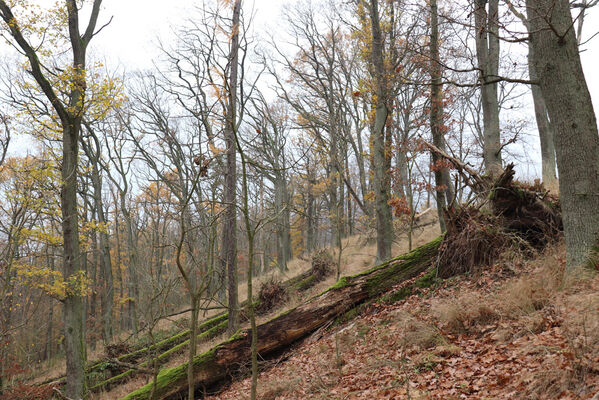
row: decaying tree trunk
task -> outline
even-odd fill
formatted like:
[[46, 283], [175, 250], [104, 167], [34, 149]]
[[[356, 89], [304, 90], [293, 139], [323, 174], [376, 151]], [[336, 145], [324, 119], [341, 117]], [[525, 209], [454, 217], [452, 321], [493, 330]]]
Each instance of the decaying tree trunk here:
[[[394, 259], [355, 276], [341, 278], [336, 284], [323, 293], [257, 327], [258, 331], [258, 352], [260, 357], [265, 359], [287, 349], [288, 346], [326, 324], [337, 316], [364, 302], [377, 296], [399, 283], [415, 277], [428, 269], [435, 258], [442, 238], [440, 237], [406, 255]], [[219, 345], [195, 358], [195, 386], [205, 393], [225, 382], [245, 367], [249, 359], [251, 334], [245, 329]], [[186, 371], [187, 363], [176, 367], [161, 371], [154, 393], [154, 399], [178, 399], [187, 389]], [[153, 387], [149, 384], [126, 396], [123, 400], [135, 400], [148, 399]]]
[[[89, 391], [94, 392], [108, 390], [129, 380], [146, 370], [155, 363], [162, 365], [184, 351], [189, 344], [191, 330], [187, 329], [152, 345], [112, 358], [106, 358], [90, 364], [86, 370], [89, 381]], [[315, 266], [313, 261], [312, 268], [281, 283], [286, 291], [305, 291], [324, 279], [328, 276], [321, 267]], [[224, 312], [200, 322], [197, 327], [197, 343], [202, 343], [210, 340], [225, 332], [228, 324], [228, 313]], [[50, 385], [58, 387], [64, 385], [64, 376], [41, 382], [42, 385]], [[240, 323], [247, 322], [247, 301], [240, 303]], [[150, 360], [146, 358], [148, 354], [156, 354], [156, 357]], [[259, 303], [255, 304], [260, 315], [262, 309]], [[270, 312], [270, 308], [263, 312]]]

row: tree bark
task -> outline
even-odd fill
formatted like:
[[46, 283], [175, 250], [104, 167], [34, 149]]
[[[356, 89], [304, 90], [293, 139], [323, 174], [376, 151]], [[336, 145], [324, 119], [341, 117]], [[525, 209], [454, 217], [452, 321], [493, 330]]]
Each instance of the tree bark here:
[[[548, 117], [546, 104], [539, 85], [531, 85], [535, 116], [539, 135], [541, 151], [542, 171], [542, 181], [546, 188], [555, 192], [558, 188], [558, 183], [556, 173], [556, 152], [555, 148], [553, 128]], [[534, 64], [534, 51], [529, 44], [528, 62], [529, 72], [529, 76], [532, 81], [537, 81], [538, 79]]]
[[389, 201], [389, 189], [390, 183], [388, 171], [386, 167], [387, 163], [385, 132], [386, 123], [389, 112], [388, 105], [388, 94], [386, 74], [383, 55], [383, 38], [379, 19], [378, 0], [370, 0], [370, 14], [372, 33], [372, 60], [374, 68], [374, 76], [376, 84], [376, 97], [374, 126], [372, 131], [374, 180], [373, 185], [375, 196], [375, 204], [377, 227], [377, 260], [382, 261], [390, 258], [393, 235], [392, 216]]
[[228, 83], [228, 104], [227, 108], [225, 137], [227, 148], [227, 155], [224, 193], [225, 210], [223, 230], [222, 249], [222, 271], [226, 271], [227, 275], [229, 318], [228, 332], [232, 334], [237, 330], [239, 325], [237, 259], [237, 247], [236, 228], [237, 224], [236, 203], [236, 184], [237, 180], [236, 161], [236, 140], [235, 142], [238, 73], [239, 27], [241, 4], [241, 0], [236, 0], [233, 9], [230, 61], [230, 71]]
[[101, 293], [103, 334], [104, 343], [108, 344], [112, 342], [114, 333], [113, 314], [114, 304], [114, 283], [110, 253], [110, 247], [108, 235], [105, 229], [107, 229], [107, 222], [104, 212], [102, 194], [102, 180], [100, 175], [98, 163], [99, 159], [99, 147], [96, 150], [96, 159], [92, 168], [92, 172], [91, 176], [93, 187], [96, 212], [99, 223], [103, 224], [104, 228], [99, 231], [100, 266], [101, 272], [103, 289]]
[[275, 207], [275, 212], [277, 213], [276, 224], [277, 248], [277, 262], [279, 269], [283, 272], [288, 270], [287, 266], [287, 262], [292, 258], [291, 251], [290, 224], [290, 212], [289, 195], [287, 186], [286, 177], [282, 174], [276, 174], [276, 177], [274, 181]]
[[[432, 135], [433, 144], [445, 152], [445, 146], [443, 114], [444, 112], [443, 103], [442, 80], [442, 74], [439, 51], [438, 14], [437, 0], [431, 0], [430, 5], [430, 25], [431, 29], [430, 40], [430, 60], [431, 90], [431, 98], [430, 127]], [[437, 208], [441, 232], [446, 232], [446, 227], [444, 210], [448, 205], [452, 198], [450, 187], [451, 187], [448, 168], [440, 165], [442, 160], [438, 154], [433, 152], [432, 156], [436, 190]]]
[[595, 113], [582, 68], [568, 0], [526, 0], [526, 6], [531, 30], [530, 43], [534, 52], [534, 66], [538, 75], [539, 85], [547, 106], [549, 117], [554, 128], [555, 142], [567, 256], [567, 267], [572, 268], [586, 262], [590, 251], [597, 243], [599, 231], [599, 153], [599, 138]]
[[[498, 20], [498, 0], [475, 0], [475, 7], [474, 11], [476, 52], [480, 78], [482, 107], [483, 111], [483, 154], [485, 169], [489, 175], [498, 175], [502, 170], [501, 144], [499, 118], [498, 89], [497, 79], [498, 73], [499, 51]], [[487, 2], [490, 8], [487, 14]]]

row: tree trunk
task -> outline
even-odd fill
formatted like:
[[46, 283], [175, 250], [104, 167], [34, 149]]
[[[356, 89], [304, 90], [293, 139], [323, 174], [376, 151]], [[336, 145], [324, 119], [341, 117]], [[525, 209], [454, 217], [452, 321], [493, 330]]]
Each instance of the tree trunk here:
[[277, 213], [276, 224], [277, 246], [277, 262], [280, 269], [283, 272], [288, 270], [287, 263], [291, 258], [290, 220], [289, 222], [290, 211], [289, 196], [287, 186], [286, 177], [282, 175], [278, 175], [274, 182], [275, 202], [275, 212]]
[[310, 253], [314, 250], [316, 241], [315, 242], [316, 234], [316, 219], [315, 200], [313, 190], [316, 181], [314, 172], [311, 168], [308, 161], [306, 168], [306, 173], [308, 185], [307, 190], [306, 209], [306, 252]]
[[198, 307], [198, 301], [192, 294], [191, 299], [191, 308], [190, 331], [190, 337], [188, 357], [188, 369], [187, 373], [188, 383], [188, 399], [193, 399], [195, 398], [194, 394], [195, 390], [194, 379], [194, 365], [193, 361], [195, 357], [196, 353], [197, 343], [197, 329]]
[[233, 9], [230, 61], [229, 89], [226, 122], [225, 137], [227, 148], [227, 169], [225, 175], [224, 199], [226, 208], [224, 218], [222, 246], [222, 270], [227, 272], [227, 278], [229, 317], [228, 333], [232, 334], [238, 329], [239, 323], [238, 296], [237, 255], [236, 220], [236, 166], [236, 147], [235, 134], [236, 126], [237, 86], [239, 39], [239, 28], [241, 0], [236, 0]]
[[[438, 43], [439, 39], [438, 34], [438, 15], [437, 0], [431, 0], [430, 5], [430, 10], [431, 14], [430, 19], [431, 28], [430, 41], [430, 72], [432, 85], [431, 86], [431, 97], [430, 128], [434, 145], [445, 152], [445, 146], [443, 114], [442, 72], [441, 67]], [[436, 190], [437, 208], [441, 232], [446, 232], [446, 225], [444, 215], [444, 210], [448, 205], [452, 198], [450, 187], [449, 172], [448, 168], [441, 165], [441, 158], [438, 154], [434, 153], [432, 155]]]
[[[99, 326], [99, 323], [97, 319], [97, 296], [99, 285], [99, 281], [97, 272], [100, 258], [98, 249], [97, 230], [92, 230], [90, 234], [90, 245], [89, 249], [92, 255], [91, 266], [88, 262], [88, 272], [90, 280], [91, 280], [93, 289], [90, 296], [89, 305], [89, 313], [93, 323], [91, 327], [93, 330], [93, 334], [90, 340], [90, 350], [96, 350], [96, 330]], [[92, 209], [91, 218], [93, 219], [95, 215]]]
[[137, 334], [138, 330], [137, 311], [137, 302], [139, 294], [137, 272], [137, 249], [133, 234], [133, 222], [129, 211], [126, 207], [125, 200], [125, 193], [121, 193], [121, 210], [125, 218], [126, 224], [127, 244], [129, 257], [128, 258], [127, 294], [128, 296], [127, 306], [128, 326]]
[[115, 248], [116, 256], [116, 260], [117, 268], [116, 266], [117, 279], [119, 287], [119, 320], [118, 326], [121, 331], [127, 329], [125, 324], [126, 320], [124, 317], [124, 285], [122, 269], [121, 248], [121, 240], [119, 230], [119, 226], [120, 216], [118, 206], [115, 198], [115, 210], [114, 231], [116, 247]]
[[[113, 319], [114, 297], [114, 284], [108, 234], [105, 229], [107, 229], [107, 223], [104, 212], [102, 194], [102, 182], [97, 161], [92, 167], [92, 172], [91, 176], [93, 185], [96, 214], [99, 222], [104, 228], [99, 231], [100, 268], [101, 268], [103, 280], [102, 284], [103, 288], [101, 295], [102, 308], [103, 336], [105, 344], [112, 343], [114, 332]], [[99, 158], [99, 153], [100, 149], [98, 148], [95, 153]]]
[[531, 30], [530, 43], [534, 52], [534, 64], [543, 98], [545, 99], [550, 120], [554, 129], [558, 171], [565, 236], [568, 268], [572, 268], [586, 262], [590, 251], [597, 243], [599, 231], [599, 153], [599, 138], [596, 118], [581, 64], [577, 42], [573, 29], [568, 0], [526, 0], [527, 12]]
[[[66, 280], [72, 279], [76, 281], [81, 278], [77, 204], [77, 182], [78, 138], [80, 126], [77, 122], [69, 121], [63, 128], [63, 146], [61, 202], [64, 249], [63, 275]], [[86, 347], [83, 334], [84, 330], [84, 319], [83, 298], [80, 293], [71, 293], [64, 300], [64, 337], [67, 371], [67, 379], [66, 392], [67, 396], [75, 400], [84, 398], [86, 392], [84, 374], [86, 354]]]
[[[554, 139], [553, 129], [548, 117], [546, 104], [539, 85], [531, 85], [532, 94], [535, 114], [539, 135], [542, 161], [542, 180], [546, 188], [555, 192], [558, 188], [558, 183], [556, 173], [556, 153]], [[529, 44], [528, 62], [529, 76], [532, 81], [537, 81], [538, 79], [534, 64], [534, 51]]]
[[499, 118], [498, 91], [497, 77], [498, 73], [499, 51], [498, 22], [498, 0], [489, 0], [489, 13], [486, 9], [487, 0], [475, 0], [475, 8], [474, 12], [475, 22], [475, 36], [478, 67], [480, 72], [481, 96], [483, 112], [483, 155], [485, 168], [489, 175], [498, 175], [502, 170], [501, 144]]
[[393, 238], [393, 231], [391, 209], [389, 203], [389, 176], [387, 168], [387, 160], [385, 136], [385, 130], [387, 119], [389, 113], [388, 104], [387, 82], [383, 54], [383, 38], [379, 21], [378, 0], [371, 0], [370, 14], [372, 33], [372, 60], [374, 67], [374, 76], [376, 83], [376, 98], [374, 128], [372, 132], [373, 140], [373, 160], [374, 178], [373, 185], [375, 196], [375, 205], [377, 225], [377, 260], [382, 261], [390, 258]]

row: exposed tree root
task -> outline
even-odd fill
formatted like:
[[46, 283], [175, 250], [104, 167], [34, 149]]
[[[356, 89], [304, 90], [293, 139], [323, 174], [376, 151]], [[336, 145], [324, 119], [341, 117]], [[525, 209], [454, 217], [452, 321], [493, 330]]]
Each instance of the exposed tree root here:
[[[549, 241], [555, 239], [563, 228], [558, 201], [547, 193], [541, 185], [527, 186], [513, 181], [514, 173], [513, 164], [509, 164], [501, 175], [483, 192], [488, 194], [487, 199], [491, 204], [491, 211], [481, 211], [480, 207], [466, 207], [445, 211], [447, 232], [440, 248], [437, 265], [439, 276], [445, 278], [458, 274], [471, 272], [482, 266], [493, 264], [507, 248], [541, 248]], [[484, 182], [480, 178], [473, 181]]]

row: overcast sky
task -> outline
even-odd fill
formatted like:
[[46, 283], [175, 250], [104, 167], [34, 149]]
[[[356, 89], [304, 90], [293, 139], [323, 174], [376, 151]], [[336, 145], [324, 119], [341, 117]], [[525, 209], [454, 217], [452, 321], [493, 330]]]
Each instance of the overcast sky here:
[[[198, 0], [171, 0], [167, 2], [163, 0], [104, 0], [103, 19], [113, 16], [113, 21], [92, 43], [97, 55], [112, 62], [119, 62], [129, 69], [152, 67], [152, 61], [158, 54], [156, 43], [158, 36], [169, 41], [171, 27], [183, 24], [185, 20], [193, 16], [193, 7], [202, 3]], [[292, 3], [293, 0], [247, 0], [243, 2], [247, 13], [254, 9], [255, 15], [254, 27], [258, 33], [263, 32], [275, 33], [277, 29], [285, 29], [278, 21], [284, 4]], [[599, 35], [583, 48], [582, 60], [586, 78], [596, 110], [599, 110]], [[599, 6], [591, 10], [585, 20], [583, 38], [588, 38], [599, 31]]]
[[[203, 0], [104, 0], [100, 24], [105, 24], [112, 16], [112, 21], [92, 42], [93, 59], [105, 60], [110, 69], [119, 68], [128, 71], [153, 68], [153, 62], [159, 54], [157, 44], [159, 36], [166, 45], [175, 40], [172, 31], [194, 16], [194, 8], [201, 4]], [[279, 21], [284, 6], [302, 0], [243, 0], [246, 16], [253, 11], [255, 16], [253, 27], [257, 35], [277, 37], [277, 31], [285, 31], [284, 24]], [[599, 113], [599, 35], [583, 47], [581, 54], [585, 75], [596, 113]], [[527, 179], [540, 176], [540, 150], [538, 140], [533, 137], [521, 150], [528, 154], [532, 163], [525, 163], [520, 171]], [[585, 20], [583, 38], [587, 40], [599, 31], [599, 5], [589, 12]], [[55, 0], [36, 0], [41, 4], [51, 6]], [[534, 119], [534, 112], [530, 106], [529, 118]], [[29, 147], [17, 145], [17, 152]]]

